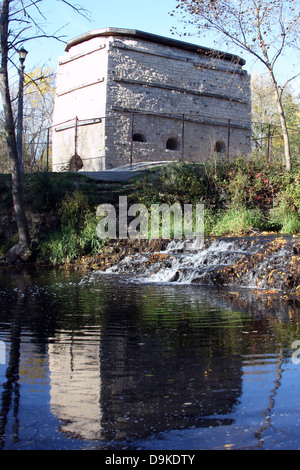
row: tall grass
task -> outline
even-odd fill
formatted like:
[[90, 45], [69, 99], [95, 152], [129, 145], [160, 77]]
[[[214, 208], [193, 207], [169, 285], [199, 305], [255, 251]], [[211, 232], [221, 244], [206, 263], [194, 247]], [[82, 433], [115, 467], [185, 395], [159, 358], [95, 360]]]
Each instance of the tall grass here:
[[66, 194], [62, 200], [58, 207], [58, 211], [60, 218], [60, 230], [49, 236], [48, 239], [41, 243], [39, 251], [39, 260], [47, 260], [56, 265], [70, 262], [85, 254], [95, 254], [100, 250], [104, 242], [97, 237], [96, 232], [96, 228], [98, 221], [94, 211], [91, 210], [87, 196], [79, 191], [75, 191], [71, 194]]
[[211, 229], [210, 234], [219, 236], [222, 235], [244, 235], [252, 231], [261, 230], [264, 226], [264, 225], [260, 211], [252, 209], [240, 208], [238, 209], [233, 207], [221, 214], [219, 220], [215, 223]]

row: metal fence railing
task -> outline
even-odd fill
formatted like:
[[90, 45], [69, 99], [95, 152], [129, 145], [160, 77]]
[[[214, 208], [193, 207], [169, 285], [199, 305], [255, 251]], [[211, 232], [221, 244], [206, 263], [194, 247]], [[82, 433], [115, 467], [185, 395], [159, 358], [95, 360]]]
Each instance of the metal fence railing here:
[[[126, 163], [131, 166], [138, 159], [138, 153], [135, 145], [132, 145], [135, 135], [135, 121], [137, 116], [149, 116], [171, 118], [177, 121], [177, 129], [181, 128], [181, 144], [178, 159], [188, 160], [185, 143], [185, 132], [188, 124], [192, 123], [197, 126], [223, 126], [223, 135], [226, 135], [224, 148], [211, 148], [212, 152], [221, 152], [229, 156], [231, 152], [231, 144], [232, 134], [235, 129], [244, 130], [251, 134], [251, 149], [262, 154], [270, 161], [284, 160], [284, 144], [279, 124], [260, 122], [252, 122], [248, 120], [224, 118], [208, 115], [193, 114], [183, 115], [134, 112], [130, 110], [125, 111], [131, 130], [128, 134], [128, 140], [115, 142], [116, 148], [119, 146], [126, 155]], [[52, 165], [52, 136], [55, 128], [63, 125], [62, 129], [71, 129], [70, 146], [74, 161], [70, 161], [69, 167], [64, 169], [75, 171], [81, 169], [85, 161], [97, 158], [99, 162], [97, 164], [100, 170], [104, 168], [103, 161], [105, 156], [101, 155], [94, 157], [87, 154], [82, 158], [78, 152], [81, 136], [81, 131], [83, 127], [96, 125], [106, 118], [100, 117], [87, 120], [80, 120], [76, 118], [44, 129], [34, 134], [25, 134], [23, 144], [23, 164], [25, 172], [44, 171], [56, 171], [61, 169]], [[0, 136], [0, 173], [10, 173], [10, 164], [4, 136]], [[289, 134], [292, 143], [299, 135], [299, 129], [289, 128]], [[160, 161], [158, 153], [155, 161]]]

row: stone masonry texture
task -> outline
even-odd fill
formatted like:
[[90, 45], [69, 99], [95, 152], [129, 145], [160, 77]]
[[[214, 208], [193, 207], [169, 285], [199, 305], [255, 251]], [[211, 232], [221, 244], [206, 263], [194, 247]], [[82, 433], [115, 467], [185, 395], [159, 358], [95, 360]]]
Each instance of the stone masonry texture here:
[[202, 162], [220, 154], [233, 155], [239, 153], [246, 156], [250, 151], [251, 129], [251, 110], [250, 77], [243, 68], [245, 61], [238, 57], [187, 43], [139, 31], [109, 28], [88, 33], [72, 40], [67, 44], [65, 54], [59, 58], [57, 74], [57, 85], [53, 129], [53, 171], [69, 169], [72, 161], [73, 169], [82, 169], [86, 171], [97, 171], [115, 168], [139, 162], [178, 161]]

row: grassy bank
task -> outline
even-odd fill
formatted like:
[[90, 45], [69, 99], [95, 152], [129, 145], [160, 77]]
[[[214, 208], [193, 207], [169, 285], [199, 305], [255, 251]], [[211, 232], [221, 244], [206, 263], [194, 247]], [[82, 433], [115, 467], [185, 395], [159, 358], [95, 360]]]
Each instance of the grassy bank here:
[[[24, 176], [24, 193], [35, 251], [38, 260], [58, 264], [74, 260], [84, 255], [92, 255], [101, 252], [104, 243], [96, 235], [97, 218], [96, 209], [98, 205], [106, 202], [117, 205], [119, 195], [128, 195], [128, 204], [139, 203], [146, 205], [167, 203], [171, 205], [177, 202], [181, 204], [203, 203], [205, 210], [205, 236], [247, 235], [253, 233], [272, 232], [296, 235], [300, 233], [300, 165], [295, 165], [292, 174], [286, 174], [282, 165], [267, 162], [258, 158], [239, 158], [233, 161], [219, 159], [202, 164], [177, 163], [149, 171], [129, 184], [99, 184], [78, 174], [33, 174]], [[1, 218], [0, 249], [2, 253], [15, 242], [16, 234], [13, 217], [9, 177], [2, 174], [0, 184], [0, 214]]]
[[205, 235], [244, 235], [253, 232], [275, 232], [289, 234], [298, 234], [300, 230], [300, 167], [295, 165], [292, 174], [285, 173], [282, 165], [273, 164], [257, 159], [244, 159], [240, 158], [233, 161], [226, 160], [207, 163], [201, 165], [182, 163], [170, 165], [148, 174], [137, 183], [137, 191], [134, 198], [148, 206], [152, 203], [164, 203], [172, 204], [178, 201], [182, 203], [190, 203], [203, 202], [205, 209]]

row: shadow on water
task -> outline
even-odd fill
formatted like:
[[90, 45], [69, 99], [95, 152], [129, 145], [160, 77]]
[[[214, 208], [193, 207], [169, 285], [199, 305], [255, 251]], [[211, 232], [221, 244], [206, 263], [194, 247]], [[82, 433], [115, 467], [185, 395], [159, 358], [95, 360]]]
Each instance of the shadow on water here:
[[159, 448], [205, 449], [212, 448], [277, 448], [300, 448], [300, 439], [295, 431], [299, 425], [298, 368], [291, 360], [291, 343], [298, 338], [300, 308], [298, 299], [286, 299], [278, 295], [261, 295], [245, 289], [220, 289], [191, 285], [165, 285], [130, 282], [130, 278], [121, 275], [81, 274], [35, 269], [31, 271], [11, 270], [0, 273], [0, 340], [5, 342], [7, 353], [6, 365], [0, 365], [0, 444], [2, 449]]

